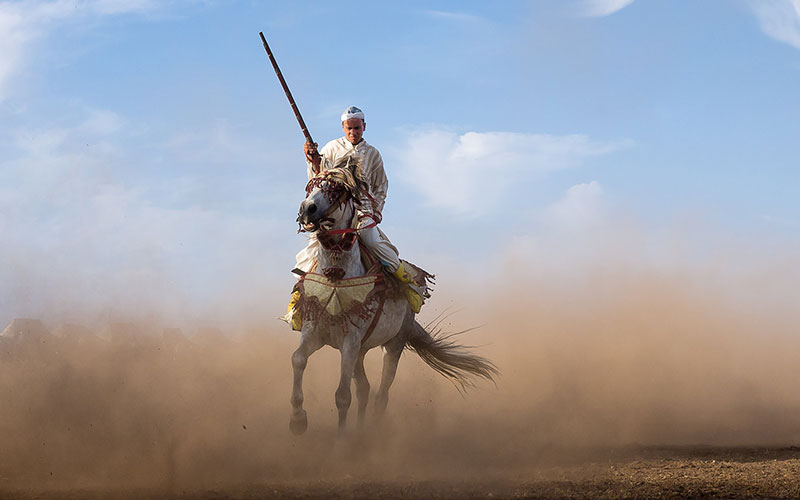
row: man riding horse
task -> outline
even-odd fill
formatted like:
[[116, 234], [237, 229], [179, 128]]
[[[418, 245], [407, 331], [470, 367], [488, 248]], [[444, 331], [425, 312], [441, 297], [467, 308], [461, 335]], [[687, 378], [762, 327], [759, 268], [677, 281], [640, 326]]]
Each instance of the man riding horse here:
[[[342, 128], [345, 136], [329, 142], [317, 153], [316, 144], [305, 143], [303, 148], [306, 157], [308, 178], [311, 179], [321, 172], [352, 159], [360, 165], [361, 180], [367, 187], [366, 200], [359, 204], [356, 227], [359, 241], [386, 269], [390, 274], [403, 284], [406, 297], [414, 313], [418, 313], [423, 303], [423, 297], [413, 286], [414, 280], [399, 258], [399, 252], [384, 233], [377, 225], [382, 219], [382, 212], [388, 188], [388, 181], [381, 156], [378, 150], [363, 139], [366, 124], [364, 112], [355, 106], [349, 106], [341, 116]], [[319, 243], [315, 235], [311, 233], [307, 246], [296, 255], [296, 269], [303, 273], [311, 272], [316, 262]], [[295, 331], [302, 328], [302, 316], [295, 306], [300, 298], [300, 291], [294, 291], [285, 318]]]

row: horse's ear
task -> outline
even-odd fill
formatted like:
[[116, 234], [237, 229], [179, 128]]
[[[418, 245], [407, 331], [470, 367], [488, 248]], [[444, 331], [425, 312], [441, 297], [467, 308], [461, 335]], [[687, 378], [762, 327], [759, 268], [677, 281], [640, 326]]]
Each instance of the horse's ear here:
[[352, 162], [351, 171], [356, 182], [357, 183], [365, 183], [362, 166], [362, 159], [358, 158]]
[[369, 184], [365, 179], [363, 174], [362, 165], [362, 159], [357, 159], [351, 163], [351, 171], [356, 189], [363, 191], [369, 192]]
[[352, 175], [356, 178], [358, 178], [360, 161], [352, 156], [348, 158], [347, 166]]

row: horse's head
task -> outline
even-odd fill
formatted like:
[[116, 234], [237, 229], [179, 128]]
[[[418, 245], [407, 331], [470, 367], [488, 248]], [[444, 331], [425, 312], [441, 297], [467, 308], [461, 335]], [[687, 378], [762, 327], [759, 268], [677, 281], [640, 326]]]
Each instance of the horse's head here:
[[[297, 220], [301, 230], [314, 232], [320, 229], [333, 229], [350, 223], [346, 220], [341, 220], [346, 213], [348, 207], [352, 208], [353, 202], [358, 203], [359, 195], [359, 182], [349, 164], [322, 171], [310, 180], [306, 187], [306, 197], [300, 206]], [[352, 217], [352, 209], [349, 213]]]

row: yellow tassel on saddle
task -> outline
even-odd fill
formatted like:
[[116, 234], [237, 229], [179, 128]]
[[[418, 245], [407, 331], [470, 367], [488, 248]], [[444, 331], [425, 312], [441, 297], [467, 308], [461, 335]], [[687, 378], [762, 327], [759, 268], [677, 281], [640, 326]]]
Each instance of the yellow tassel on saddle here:
[[[410, 286], [404, 287], [404, 292], [411, 307], [414, 313], [419, 313], [423, 304], [423, 299], [419, 293], [415, 289]], [[414, 280], [404, 267], [403, 263], [401, 262], [397, 270], [391, 274], [402, 283], [409, 285], [416, 285]]]
[[287, 314], [286, 316], [291, 318], [290, 323], [293, 331], [301, 331], [303, 322], [301, 312], [296, 306], [301, 297], [300, 291], [296, 290], [292, 294], [290, 302], [287, 309]]

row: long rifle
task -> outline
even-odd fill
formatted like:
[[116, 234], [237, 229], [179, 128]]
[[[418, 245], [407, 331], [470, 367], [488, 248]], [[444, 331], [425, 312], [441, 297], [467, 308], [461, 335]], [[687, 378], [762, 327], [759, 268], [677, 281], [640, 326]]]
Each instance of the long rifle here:
[[259, 32], [259, 34], [266, 52], [283, 89], [307, 142], [312, 145], [314, 149], [311, 153], [312, 158], [316, 159], [319, 158], [319, 154], [316, 149], [316, 145], [313, 140], [303, 119], [292, 95], [280, 70], [276, 60], [262, 32]]

